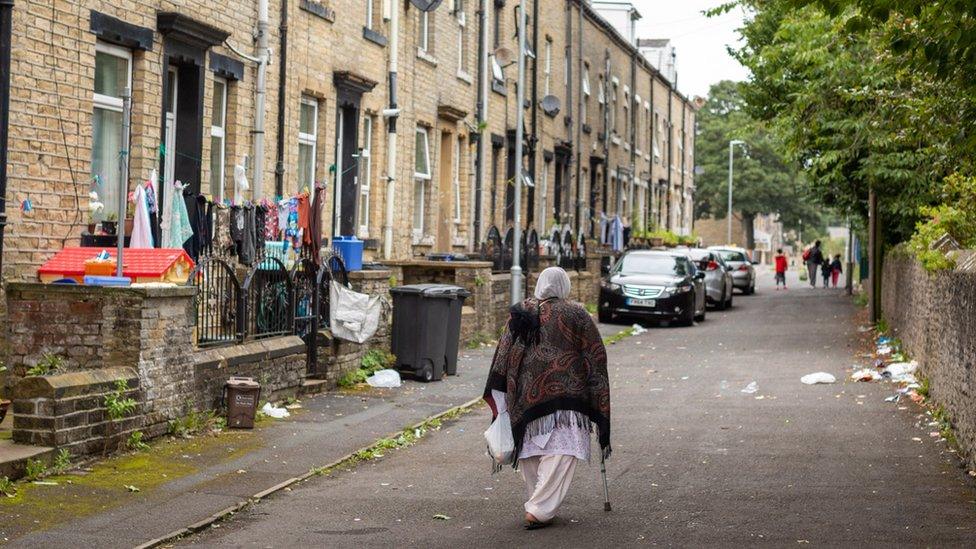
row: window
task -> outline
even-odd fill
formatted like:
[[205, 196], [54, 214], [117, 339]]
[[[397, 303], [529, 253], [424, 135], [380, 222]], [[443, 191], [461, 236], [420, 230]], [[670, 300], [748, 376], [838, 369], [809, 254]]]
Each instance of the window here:
[[227, 94], [227, 81], [221, 78], [214, 78], [211, 122], [210, 177], [210, 192], [220, 203], [223, 199], [223, 193], [225, 173], [226, 112]]
[[299, 147], [298, 170], [298, 191], [308, 188], [311, 192], [314, 188], [316, 169], [318, 102], [313, 98], [303, 95], [300, 106]]
[[498, 1], [492, 1], [493, 10], [492, 11], [493, 33], [493, 49], [497, 49], [500, 45], [501, 23], [501, 10]]
[[418, 126], [415, 137], [415, 161], [414, 178], [415, 182], [414, 197], [414, 206], [413, 229], [415, 237], [420, 237], [424, 235], [426, 230], [425, 217], [426, 200], [428, 188], [431, 178], [431, 172], [429, 150], [429, 142], [428, 129]]
[[461, 152], [461, 139], [460, 137], [455, 141], [454, 148], [453, 179], [454, 209], [454, 222], [459, 224], [461, 221], [461, 180], [460, 176]]
[[625, 86], [624, 93], [623, 110], [624, 128], [623, 135], [626, 140], [625, 143], [629, 145], [630, 139], [630, 95]]
[[652, 131], [652, 137], [653, 141], [652, 145], [654, 161], [656, 163], [660, 163], [661, 159], [661, 155], [659, 145], [659, 140], [661, 129], [659, 114], [655, 112], [653, 116], [654, 122], [653, 121], [654, 127]]
[[587, 123], [588, 119], [588, 103], [590, 95], [589, 73], [589, 69], [588, 65], [584, 65], [582, 73], [581, 83], [583, 99], [581, 106], [581, 119], [582, 123]]
[[118, 210], [120, 197], [118, 191], [120, 179], [122, 136], [123, 89], [131, 86], [131, 53], [127, 50], [98, 42], [96, 46], [95, 80], [93, 94], [93, 135], [91, 167], [93, 180], [100, 199], [105, 206], [104, 215]]
[[610, 128], [615, 134], [617, 131], [617, 119], [616, 114], [617, 106], [618, 84], [614, 81], [610, 90], [609, 107], [608, 105], [610, 120]]
[[493, 54], [492, 59], [492, 75], [494, 80], [499, 83], [504, 83], [504, 75], [503, 70], [501, 66], [498, 62], [496, 57]]
[[605, 90], [604, 80], [601, 74], [598, 79], [598, 103], [601, 105], [605, 104], [606, 99], [605, 98], [606, 91]]
[[547, 234], [547, 226], [553, 215], [548, 205], [548, 187], [549, 173], [552, 161], [547, 159], [544, 162], [540, 176], [538, 196], [539, 196], [539, 212], [538, 216], [539, 222], [539, 234]]
[[369, 231], [370, 195], [372, 176], [372, 161], [371, 152], [373, 135], [373, 117], [364, 115], [363, 120], [362, 144], [360, 151], [360, 173], [359, 184], [360, 194], [358, 223], [359, 221], [359, 231], [363, 238], [368, 237]]
[[552, 40], [547, 37], [545, 41], [544, 60], [544, 96], [550, 95], [551, 71]]
[[364, 27], [368, 29], [373, 29], [374, 13], [374, 9], [373, 0], [365, 0], [365, 23]]
[[431, 39], [430, 41], [431, 33], [431, 28], [429, 12], [424, 11], [420, 12], [419, 29], [420, 36], [418, 41], [420, 50], [426, 53], [431, 53]]
[[468, 44], [466, 22], [466, 15], [463, 9], [463, 4], [458, 2], [456, 16], [458, 24], [458, 73], [462, 75], [467, 75]]

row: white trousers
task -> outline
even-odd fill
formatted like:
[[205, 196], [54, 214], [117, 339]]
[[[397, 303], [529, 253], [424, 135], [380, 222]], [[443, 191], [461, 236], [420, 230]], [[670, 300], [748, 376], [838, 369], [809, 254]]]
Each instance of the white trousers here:
[[538, 520], [544, 522], [551, 520], [556, 514], [567, 493], [572, 480], [577, 462], [577, 457], [566, 455], [544, 455], [519, 459], [519, 468], [526, 483], [528, 501], [524, 505], [525, 511], [531, 514]]

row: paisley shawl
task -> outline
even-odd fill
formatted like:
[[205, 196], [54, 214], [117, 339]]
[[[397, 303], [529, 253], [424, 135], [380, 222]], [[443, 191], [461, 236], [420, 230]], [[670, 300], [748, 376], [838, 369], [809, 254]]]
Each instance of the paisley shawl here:
[[518, 456], [526, 431], [534, 436], [548, 433], [557, 427], [576, 425], [592, 430], [595, 425], [604, 460], [610, 455], [610, 394], [606, 350], [597, 328], [589, 314], [577, 304], [561, 299], [538, 300], [529, 298], [522, 303], [524, 310], [539, 311], [539, 339], [526, 345], [521, 339], [513, 338], [510, 330], [506, 330], [497, 346], [483, 396], [496, 416], [498, 412], [491, 394], [492, 389], [506, 393], [507, 408], [511, 418], [513, 436]]

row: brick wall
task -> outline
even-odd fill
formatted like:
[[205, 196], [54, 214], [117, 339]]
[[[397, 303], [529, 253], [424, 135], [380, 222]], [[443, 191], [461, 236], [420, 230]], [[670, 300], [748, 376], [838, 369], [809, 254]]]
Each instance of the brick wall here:
[[[74, 455], [83, 455], [115, 449], [125, 441], [130, 433], [141, 428], [144, 420], [143, 408], [138, 376], [132, 368], [108, 368], [89, 370], [46, 377], [31, 377], [22, 379], [17, 385], [13, 408], [14, 417], [13, 438], [15, 442], [68, 449]], [[123, 380], [128, 388], [122, 395], [138, 400], [139, 404], [134, 413], [113, 422], [109, 417], [105, 405], [106, 396], [115, 391], [115, 386], [118, 380]]]
[[921, 373], [930, 380], [930, 395], [936, 405], [944, 406], [952, 419], [962, 451], [971, 468], [976, 468], [976, 381], [973, 370], [976, 359], [976, 295], [976, 272], [952, 271], [931, 275], [922, 269], [913, 259], [889, 255], [884, 264], [882, 286], [882, 312], [896, 337], [900, 338], [909, 354], [919, 362]]

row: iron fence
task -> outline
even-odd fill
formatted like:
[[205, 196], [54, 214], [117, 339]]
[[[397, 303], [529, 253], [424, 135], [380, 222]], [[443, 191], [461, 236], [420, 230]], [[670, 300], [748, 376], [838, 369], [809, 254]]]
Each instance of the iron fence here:
[[254, 263], [248, 273], [242, 286], [245, 308], [245, 328], [248, 335], [254, 339], [291, 334], [294, 329], [293, 285], [291, 277], [283, 262], [276, 257], [264, 256]]
[[207, 257], [200, 260], [188, 277], [187, 284], [197, 287], [194, 306], [196, 323], [196, 339], [198, 347], [208, 347], [235, 343], [243, 339], [244, 329], [242, 312], [243, 308], [241, 287], [233, 268], [229, 263], [218, 257]]

